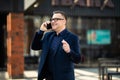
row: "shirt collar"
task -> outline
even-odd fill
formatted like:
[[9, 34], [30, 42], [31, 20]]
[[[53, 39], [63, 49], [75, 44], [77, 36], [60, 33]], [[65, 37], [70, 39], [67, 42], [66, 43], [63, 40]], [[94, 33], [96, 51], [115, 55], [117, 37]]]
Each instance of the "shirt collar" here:
[[67, 29], [64, 29], [64, 30], [60, 32], [58, 36], [63, 36], [67, 33]]

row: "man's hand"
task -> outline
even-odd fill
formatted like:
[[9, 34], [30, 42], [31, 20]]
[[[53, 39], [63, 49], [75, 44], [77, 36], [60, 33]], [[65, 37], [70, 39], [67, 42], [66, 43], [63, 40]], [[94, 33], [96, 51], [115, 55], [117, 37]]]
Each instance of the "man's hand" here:
[[71, 52], [70, 51], [70, 47], [68, 43], [64, 40], [62, 40], [62, 42], [63, 46], [62, 46], [64, 51], [67, 53]]
[[42, 24], [40, 28], [40, 30], [45, 31], [49, 30], [47, 28], [47, 24], [51, 23], [49, 22], [51, 21], [47, 21], [43, 23]]

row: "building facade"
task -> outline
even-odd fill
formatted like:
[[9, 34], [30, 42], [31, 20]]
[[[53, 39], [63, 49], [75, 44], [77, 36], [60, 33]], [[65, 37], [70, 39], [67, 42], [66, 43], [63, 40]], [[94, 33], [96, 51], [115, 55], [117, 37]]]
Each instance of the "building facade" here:
[[[42, 22], [50, 19], [53, 11], [58, 10], [62, 10], [66, 12], [68, 16], [67, 24], [67, 28], [71, 30], [71, 31], [79, 36], [80, 42], [81, 51], [82, 53], [85, 57], [85, 62], [79, 65], [82, 66], [88, 66], [93, 67], [91, 66], [96, 66], [95, 63], [97, 63], [97, 59], [102, 57], [107, 58], [115, 58], [120, 57], [120, 10], [120, 0], [37, 0], [26, 9], [25, 10], [23, 9], [24, 5], [24, 4], [23, 0], [19, 1], [14, 0], [13, 2], [10, 0], [8, 0], [9, 5], [3, 0], [1, 0], [0, 3], [2, 7], [0, 7], [0, 31], [0, 35], [2, 35], [0, 39], [0, 44], [1, 42], [0, 49], [0, 59], [4, 58], [3, 59], [0, 63], [2, 67], [5, 63], [6, 65], [7, 57], [7, 52], [6, 47], [7, 49], [6, 41], [7, 37], [6, 37], [8, 33], [6, 28], [7, 23], [6, 19], [8, 14], [12, 12], [16, 13], [20, 13], [24, 14], [24, 21], [25, 23], [23, 33], [24, 33], [23, 38], [24, 36], [24, 50], [23, 54], [27, 55], [30, 54], [31, 54], [30, 45], [32, 38], [33, 37], [36, 30], [38, 30], [39, 27]], [[96, 32], [95, 33], [95, 34], [92, 33]], [[32, 55], [34, 55], [33, 52]]]
[[[30, 17], [33, 21], [36, 28], [37, 29], [43, 21], [48, 20], [50, 19], [53, 11], [58, 10], [62, 10], [66, 12], [68, 16], [67, 24], [67, 28], [79, 36], [80, 40], [80, 44], [82, 53], [85, 57], [85, 62], [82, 64], [80, 65], [89, 66], [95, 66], [95, 63], [97, 63], [97, 59], [102, 57], [107, 58], [115, 58], [120, 57], [120, 41], [119, 43], [120, 37], [120, 23], [119, 25], [120, 19], [120, 10], [119, 12], [120, 6], [120, 1], [118, 0], [47, 0], [43, 1], [41, 3], [37, 2], [28, 9], [25, 11], [26, 19]], [[91, 37], [93, 32], [95, 32], [95, 39], [92, 37]], [[39, 6], [35, 7], [36, 3]]]

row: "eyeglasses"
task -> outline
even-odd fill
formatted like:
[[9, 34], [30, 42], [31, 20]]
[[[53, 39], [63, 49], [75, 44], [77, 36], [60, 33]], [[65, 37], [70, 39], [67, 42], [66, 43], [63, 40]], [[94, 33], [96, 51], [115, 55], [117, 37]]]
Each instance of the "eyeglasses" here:
[[55, 22], [59, 20], [65, 20], [61, 18], [53, 18], [49, 20], [51, 21], [55, 21]]

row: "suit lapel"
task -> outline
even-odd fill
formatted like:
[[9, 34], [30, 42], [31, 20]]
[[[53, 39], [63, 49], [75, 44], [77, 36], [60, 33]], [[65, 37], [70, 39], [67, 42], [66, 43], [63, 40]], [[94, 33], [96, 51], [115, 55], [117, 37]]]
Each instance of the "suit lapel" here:
[[[59, 42], [58, 40], [58, 45], [56, 49], [53, 54], [55, 57], [55, 55], [59, 49], [61, 47], [59, 46], [63, 46], [61, 45], [62, 43], [61, 42], [63, 39], [66, 40], [68, 33], [68, 31], [65, 33], [66, 34], [61, 36]], [[55, 31], [53, 34], [52, 32], [52, 36], [51, 34], [48, 40], [47, 49], [46, 48], [48, 54], [49, 48], [51, 45], [53, 39], [56, 34]]]
[[48, 41], [48, 50], [52, 42], [54, 35], [55, 37], [55, 32], [51, 35], [50, 36], [50, 37]]
[[62, 42], [61, 42], [63, 39], [66, 40], [68, 33], [67, 35], [68, 31], [67, 30], [66, 34], [60, 37], [60, 41], [55, 52], [54, 53], [54, 57], [56, 54], [58, 50], [59, 52], [60, 47], [62, 46]]

